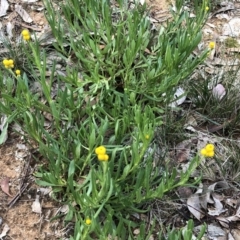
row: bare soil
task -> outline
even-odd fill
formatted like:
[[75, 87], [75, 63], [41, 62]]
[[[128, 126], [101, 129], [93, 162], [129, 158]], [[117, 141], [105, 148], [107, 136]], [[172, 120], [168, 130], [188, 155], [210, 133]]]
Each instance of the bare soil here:
[[38, 186], [31, 180], [32, 176], [27, 176], [29, 185], [20, 198], [12, 207], [9, 207], [9, 203], [19, 192], [19, 188], [21, 181], [24, 177], [23, 173], [27, 162], [25, 158], [21, 159], [15, 157], [18, 150], [17, 144], [23, 142], [18, 138], [11, 137], [4, 145], [0, 147], [0, 181], [7, 178], [9, 179], [9, 184], [11, 197], [6, 194], [2, 191], [0, 191], [0, 215], [2, 222], [0, 230], [2, 231], [4, 226], [7, 224], [9, 228], [9, 231], [4, 239], [6, 240], [11, 239], [21, 240], [24, 239], [30, 240], [37, 239], [59, 239], [64, 234], [60, 231], [63, 227], [59, 220], [50, 222], [50, 220], [56, 213], [59, 208], [59, 204], [53, 201], [47, 196], [40, 196], [40, 202], [42, 209], [42, 214], [32, 212], [32, 205], [38, 193]]

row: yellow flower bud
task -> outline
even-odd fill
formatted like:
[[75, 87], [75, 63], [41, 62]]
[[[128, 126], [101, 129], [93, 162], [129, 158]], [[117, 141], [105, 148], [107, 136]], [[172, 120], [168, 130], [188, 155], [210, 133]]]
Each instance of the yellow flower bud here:
[[106, 153], [104, 156], [104, 161], [108, 161], [109, 159], [109, 157]]
[[215, 151], [211, 151], [207, 152], [207, 155], [205, 156], [209, 157], [213, 157], [215, 155], [214, 152]]
[[95, 152], [97, 155], [102, 154], [102, 155], [106, 154], [106, 148], [104, 146], [100, 146], [96, 148], [95, 151]]
[[6, 59], [3, 60], [3, 65], [6, 67], [8, 64], [8, 60]]
[[205, 148], [203, 148], [203, 150], [202, 148], [200, 152], [201, 154], [202, 155], [205, 157], [207, 154], [207, 152]]
[[98, 154], [97, 156], [99, 161], [108, 161], [109, 157], [107, 154]]
[[17, 69], [15, 72], [18, 77], [21, 73], [21, 71]]
[[207, 144], [205, 148], [206, 150], [210, 152], [213, 151], [214, 151], [214, 145], [212, 144]]
[[92, 221], [90, 220], [92, 219], [87, 218], [85, 221], [86, 224], [89, 225], [90, 225]]
[[26, 36], [30, 35], [29, 31], [26, 29], [25, 28], [22, 32], [22, 36]]
[[210, 42], [209, 44], [209, 48], [212, 49], [216, 48], [215, 47], [215, 42]]

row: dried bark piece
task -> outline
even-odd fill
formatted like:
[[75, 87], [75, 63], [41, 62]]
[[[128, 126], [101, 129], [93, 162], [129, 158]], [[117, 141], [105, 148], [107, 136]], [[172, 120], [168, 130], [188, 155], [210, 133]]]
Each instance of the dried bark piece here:
[[1, 187], [2, 191], [8, 195], [8, 196], [12, 197], [12, 196], [9, 192], [9, 178], [5, 177], [7, 178], [2, 179], [1, 182]]

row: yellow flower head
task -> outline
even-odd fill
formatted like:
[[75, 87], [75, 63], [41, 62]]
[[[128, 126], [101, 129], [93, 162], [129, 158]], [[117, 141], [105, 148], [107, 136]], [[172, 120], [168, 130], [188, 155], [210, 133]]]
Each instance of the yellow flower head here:
[[106, 154], [106, 148], [104, 146], [100, 146], [95, 149], [95, 153], [98, 155], [101, 154], [102, 155]]
[[106, 154], [98, 154], [97, 156], [99, 161], [108, 161], [109, 160], [109, 156]]
[[26, 29], [25, 28], [22, 32], [23, 39], [27, 41], [30, 40], [31, 36], [30, 37], [30, 32]]
[[15, 72], [18, 77], [21, 73], [21, 72], [18, 68]]
[[92, 219], [87, 218], [85, 221], [86, 224], [89, 225], [90, 225], [92, 221], [90, 220]]
[[215, 47], [215, 42], [210, 42], [209, 44], [209, 48], [212, 49], [216, 48]]
[[22, 31], [22, 36], [25, 36], [30, 35], [29, 30], [25, 29]]
[[3, 62], [4, 67], [7, 68], [14, 68], [14, 61], [11, 59], [7, 60], [9, 59], [4, 59]]
[[207, 12], [209, 9], [209, 7], [207, 5], [205, 9]]
[[213, 144], [208, 144], [204, 147], [206, 148], [201, 149], [200, 153], [205, 157], [213, 157], [215, 154], [214, 149], [215, 149]]

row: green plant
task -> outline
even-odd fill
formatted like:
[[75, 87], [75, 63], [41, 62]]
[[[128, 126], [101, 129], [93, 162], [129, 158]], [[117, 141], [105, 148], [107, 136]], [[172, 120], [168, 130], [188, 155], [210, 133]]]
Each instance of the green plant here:
[[180, 230], [168, 230], [168, 238], [166, 239], [172, 240], [176, 239], [181, 240], [192, 240], [193, 238], [198, 240], [202, 239], [202, 238], [204, 234], [206, 229], [206, 225], [203, 225], [197, 237], [194, 237], [193, 234], [193, 226], [194, 228], [193, 220], [189, 220], [186, 227], [185, 227], [179, 231]]
[[[188, 171], [178, 173], [176, 169], [169, 169], [165, 166], [154, 166], [154, 153], [157, 147], [153, 143], [157, 129], [162, 123], [163, 107], [171, 101], [175, 86], [185, 80], [206, 57], [209, 51], [207, 48], [199, 57], [192, 56], [192, 52], [201, 40], [201, 29], [207, 16], [205, 0], [201, 6], [196, 6], [197, 17], [193, 19], [181, 8], [183, 1], [177, 1], [177, 11], [173, 13], [173, 20], [155, 34], [151, 31], [151, 23], [147, 15], [146, 6], [142, 6], [136, 2], [133, 9], [128, 9], [127, 1], [119, 0], [117, 6], [111, 6], [110, 1], [71, 0], [61, 5], [62, 12], [57, 15], [50, 1], [46, 0], [47, 17], [56, 41], [53, 45], [62, 59], [72, 58], [72, 65], [67, 67], [66, 75], [58, 75], [55, 69], [55, 62], [52, 67], [47, 64], [48, 52], [42, 48], [37, 40], [33, 41], [27, 37], [27, 41], [18, 46], [22, 51], [26, 66], [16, 65], [23, 73], [18, 77], [10, 70], [3, 69], [7, 75], [0, 74], [1, 97], [0, 108], [1, 112], [7, 115], [9, 124], [14, 121], [21, 125], [25, 134], [39, 145], [39, 151], [47, 161], [39, 164], [39, 168], [35, 175], [39, 185], [52, 187], [54, 198], [69, 205], [69, 211], [65, 218], [66, 222], [74, 219], [76, 223], [73, 239], [105, 239], [109, 236], [125, 239], [133, 239], [132, 230], [140, 225], [142, 239], [146, 239], [152, 233], [146, 233], [142, 222], [134, 223], [131, 216], [135, 213], [148, 211], [146, 204], [174, 189], [187, 183], [192, 173], [199, 164], [198, 156], [192, 159]], [[106, 149], [102, 157], [95, 155], [95, 149], [103, 145]], [[35, 81], [40, 85], [39, 90], [36, 94], [31, 88]], [[51, 119], [50, 127], [45, 127], [46, 115]], [[51, 71], [50, 77], [46, 76], [47, 69]], [[19, 57], [11, 55], [7, 58], [17, 59]]]
[[233, 38], [230, 37], [226, 39], [224, 43], [227, 48], [234, 48], [235, 46], [235, 48], [239, 46], [239, 44], [237, 40]]
[[[173, 87], [192, 73], [193, 69], [206, 57], [208, 50], [198, 57], [193, 57], [192, 52], [201, 40], [201, 29], [204, 23], [207, 12], [200, 6], [196, 10], [200, 11], [197, 18], [193, 20], [189, 17], [189, 13], [181, 10], [182, 1], [177, 1], [177, 12], [173, 12], [173, 20], [169, 22], [166, 28], [161, 27], [157, 35], [151, 32], [151, 24], [144, 7], [137, 3], [133, 9], [128, 9], [127, 2], [123, 0], [118, 1], [119, 8], [114, 7], [110, 7], [110, 2], [106, 0], [97, 2], [89, 0], [87, 1], [71, 0], [61, 6], [62, 12], [56, 15], [50, 2], [46, 0], [45, 4], [48, 11], [47, 18], [57, 42], [55, 45], [56, 49], [66, 56], [72, 51], [74, 54], [75, 68], [69, 69], [69, 81], [73, 83], [74, 79], [70, 77], [77, 69], [81, 71], [85, 83], [94, 84], [95, 91], [102, 91], [103, 88], [110, 89], [115, 89], [120, 92], [126, 92], [131, 98], [132, 103], [149, 100], [153, 104], [171, 99]], [[164, 96], [163, 93], [169, 93]], [[203, 5], [206, 6], [205, 0]]]

